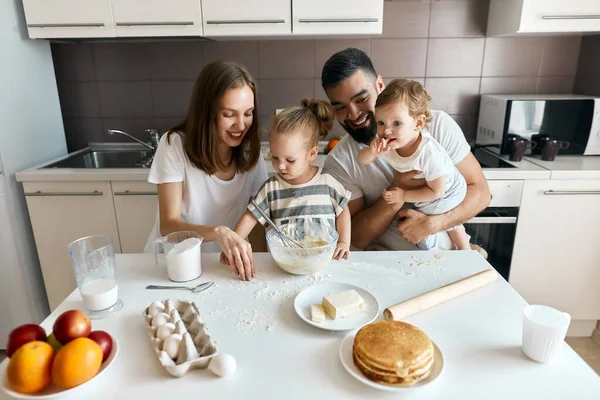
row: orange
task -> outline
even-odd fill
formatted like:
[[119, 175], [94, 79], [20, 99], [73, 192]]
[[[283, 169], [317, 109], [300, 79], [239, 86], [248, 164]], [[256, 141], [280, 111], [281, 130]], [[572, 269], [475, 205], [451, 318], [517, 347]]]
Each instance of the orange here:
[[54, 356], [54, 350], [50, 344], [40, 341], [33, 341], [23, 345], [11, 356], [7, 371], [7, 378], [11, 388], [20, 393], [28, 394], [37, 392], [45, 388], [51, 381], [51, 375], [52, 363]]
[[339, 142], [339, 140], [338, 139], [334, 139], [329, 141], [325, 148], [325, 152], [330, 152]]
[[94, 377], [99, 371], [102, 361], [103, 355], [101, 347], [91, 339], [85, 338], [77, 338], [66, 344], [58, 353], [55, 358], [52, 368], [52, 380], [58, 386], [67, 389], [74, 387], [86, 382]]

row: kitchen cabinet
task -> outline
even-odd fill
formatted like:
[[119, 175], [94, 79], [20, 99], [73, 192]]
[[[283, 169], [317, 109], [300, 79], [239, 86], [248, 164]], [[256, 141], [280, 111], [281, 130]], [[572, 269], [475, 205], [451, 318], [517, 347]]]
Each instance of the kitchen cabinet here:
[[110, 182], [96, 181], [98, 182], [23, 182], [24, 189], [45, 286], [51, 310], [60, 304], [76, 287], [74, 276], [68, 251], [68, 245], [73, 241], [82, 237], [99, 234], [106, 234], [114, 239], [115, 252], [121, 252]]
[[202, 17], [200, 5], [200, 0], [112, 0], [112, 5], [116, 37], [149, 36], [202, 36]]
[[547, 305], [569, 313], [574, 320], [600, 320], [600, 246], [598, 240], [600, 236], [600, 181], [580, 180], [560, 180], [534, 181], [525, 181], [517, 227], [509, 282], [529, 303]]
[[503, 35], [512, 35], [522, 33], [554, 33], [577, 32], [589, 32], [600, 31], [600, 1], [594, 0], [491, 0], [488, 18], [488, 25], [487, 32], [488, 36]]
[[122, 253], [143, 253], [146, 242], [155, 223], [158, 207], [158, 198], [156, 185], [141, 181], [114, 181], [111, 183], [115, 211]]
[[378, 34], [382, 34], [383, 0], [372, 0], [368, 1], [360, 0], [292, 0], [293, 30], [293, 35], [343, 35]]
[[114, 37], [115, 33], [112, 10], [111, 0], [23, 0], [24, 9], [29, 36], [33, 39], [40, 38], [77, 38], [100, 37]]
[[291, 1], [273, 0], [248, 0], [244, 1], [234, 0], [202, 0], [203, 23], [204, 35], [209, 37], [228, 36], [256, 36], [287, 35], [291, 34]]

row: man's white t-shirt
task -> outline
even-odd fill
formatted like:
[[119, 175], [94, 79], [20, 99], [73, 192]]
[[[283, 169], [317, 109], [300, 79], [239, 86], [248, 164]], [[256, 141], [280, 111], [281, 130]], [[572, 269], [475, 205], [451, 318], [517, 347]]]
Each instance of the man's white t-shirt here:
[[[260, 157], [257, 165], [253, 170], [243, 173], [238, 173], [229, 181], [222, 180], [213, 175], [209, 175], [192, 165], [185, 153], [180, 135], [175, 133], [170, 136], [170, 145], [167, 141], [167, 134], [162, 136], [148, 177], [148, 182], [156, 184], [179, 182], [183, 182], [181, 212], [181, 219], [186, 222], [199, 225], [218, 225], [233, 228], [246, 209], [250, 198], [254, 196], [268, 176], [263, 157]], [[154, 252], [153, 242], [160, 237], [160, 220], [157, 210], [157, 217], [155, 225], [149, 237], [144, 252]], [[217, 242], [202, 243], [202, 252], [221, 252], [220, 248]]]
[[[325, 159], [324, 170], [330, 173], [352, 193], [352, 200], [364, 197], [366, 207], [370, 206], [380, 199], [383, 192], [393, 183], [394, 171], [391, 165], [380, 158], [367, 165], [363, 165], [358, 162], [358, 152], [367, 146], [354, 140], [350, 135], [346, 135], [330, 153]], [[454, 165], [462, 161], [470, 152], [470, 148], [460, 127], [448, 114], [442, 111], [431, 110], [432, 119], [427, 125], [426, 131], [441, 144], [448, 154]], [[394, 220], [384, 234], [377, 241], [388, 248], [397, 250], [416, 249], [416, 246], [408, 242], [401, 236], [396, 227], [397, 219]], [[445, 249], [452, 247], [446, 232], [438, 234], [438, 248]]]

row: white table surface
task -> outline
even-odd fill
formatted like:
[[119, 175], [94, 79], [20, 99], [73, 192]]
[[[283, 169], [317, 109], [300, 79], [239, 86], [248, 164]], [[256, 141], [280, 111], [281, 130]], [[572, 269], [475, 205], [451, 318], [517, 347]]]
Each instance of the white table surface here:
[[[124, 308], [116, 315], [106, 319], [93, 321], [93, 329], [106, 330], [118, 339], [121, 353], [112, 366], [87, 388], [85, 399], [355, 399], [378, 398], [499, 399], [600, 399], [600, 377], [565, 343], [560, 361], [546, 366], [527, 359], [520, 350], [522, 309], [527, 304], [501, 277], [494, 283], [410, 317], [406, 320], [422, 328], [443, 351], [446, 370], [432, 384], [405, 393], [392, 393], [375, 390], [357, 381], [344, 370], [338, 358], [338, 351], [344, 332], [333, 333], [312, 327], [301, 320], [293, 310], [293, 297], [302, 288], [317, 282], [338, 281], [359, 285], [375, 294], [382, 308], [490, 267], [475, 251], [441, 252], [441, 261], [428, 252], [353, 252], [350, 262], [332, 262], [327, 270], [317, 275], [296, 277], [279, 270], [268, 254], [254, 254], [258, 277], [256, 282], [242, 282], [233, 278], [228, 270], [217, 262], [217, 254], [203, 255], [203, 275], [197, 282], [210, 280], [217, 282], [210, 290], [195, 295], [181, 291], [151, 291], [144, 289], [147, 284], [166, 284], [166, 272], [154, 266], [153, 255], [117, 255], [120, 298], [124, 301]], [[203, 314], [210, 333], [218, 343], [218, 351], [233, 354], [239, 366], [233, 377], [217, 378], [207, 370], [193, 370], [180, 379], [171, 378], [161, 367], [150, 344], [141, 313], [153, 300], [163, 300], [169, 297], [194, 300]], [[76, 290], [42, 323], [48, 333], [56, 317], [64, 311], [82, 306], [80, 295]], [[0, 367], [1, 374], [8, 364], [5, 360]]]

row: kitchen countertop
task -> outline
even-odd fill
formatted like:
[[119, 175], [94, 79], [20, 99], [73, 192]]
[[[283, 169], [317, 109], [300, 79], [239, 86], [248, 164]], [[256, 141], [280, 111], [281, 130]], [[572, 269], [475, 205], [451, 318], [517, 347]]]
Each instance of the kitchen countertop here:
[[[526, 303], [503, 279], [410, 317], [407, 321], [423, 329], [443, 352], [445, 365], [442, 375], [431, 384], [402, 393], [388, 394], [369, 387], [353, 379], [341, 365], [338, 355], [339, 346], [346, 333], [322, 331], [303, 322], [293, 311], [293, 298], [298, 291], [314, 283], [340, 281], [361, 286], [375, 295], [382, 308], [490, 267], [475, 251], [441, 252], [441, 261], [428, 252], [357, 252], [351, 254], [351, 262], [334, 262], [322, 273], [306, 276], [292, 276], [278, 269], [267, 252], [254, 255], [258, 275], [255, 282], [242, 282], [232, 277], [228, 269], [218, 264], [218, 254], [205, 254], [202, 258], [204, 274], [198, 281], [216, 281], [215, 285], [207, 291], [196, 295], [187, 292], [147, 291], [145, 285], [168, 283], [165, 271], [154, 267], [154, 255], [117, 255], [119, 291], [125, 307], [117, 314], [106, 319], [93, 321], [93, 329], [107, 330], [119, 341], [120, 352], [115, 362], [97, 381], [91, 382], [79, 398], [94, 399], [199, 399], [327, 399], [404, 398], [408, 395], [421, 398], [466, 399], [470, 398], [505, 399], [510, 397], [554, 399], [600, 399], [600, 378], [565, 342], [560, 360], [550, 365], [539, 364], [526, 358], [520, 349], [522, 313]], [[193, 370], [180, 379], [171, 378], [160, 366], [147, 336], [142, 310], [155, 300], [163, 300], [169, 297], [195, 301], [220, 352], [233, 354], [239, 367], [234, 375], [226, 378], [216, 378], [208, 370]], [[80, 294], [75, 290], [41, 325], [49, 332], [56, 317], [65, 310], [82, 307]], [[5, 373], [6, 361], [0, 365], [0, 373]], [[2, 391], [0, 398], [7, 398]]]
[[[42, 169], [46, 166], [65, 159], [69, 156], [66, 155], [16, 173], [16, 181], [25, 182], [58, 181], [146, 181], [150, 169], [140, 168], [128, 168], [80, 169], [58, 168]], [[509, 162], [518, 168], [483, 168], [484, 176], [489, 180], [513, 180], [536, 179], [550, 179], [551, 173], [544, 165], [526, 160], [519, 163]], [[581, 163], [591, 169], [597, 164], [597, 170], [588, 171], [586, 176], [597, 176], [600, 180], [600, 160], [595, 164], [591, 161], [585, 160]], [[326, 155], [318, 154], [315, 164], [323, 167]], [[267, 171], [270, 175], [275, 173], [270, 161], [266, 160]], [[262, 148], [264, 155], [268, 150], [268, 145], [263, 143]], [[120, 144], [129, 148], [134, 148], [138, 145]], [[499, 157], [508, 160], [506, 156]], [[79, 151], [83, 151], [93, 147], [91, 147]], [[320, 142], [321, 147], [325, 146]], [[572, 174], [577, 172], [572, 170]]]
[[527, 161], [533, 163], [550, 171], [551, 175], [551, 179], [566, 179], [570, 180], [574, 179], [591, 180], [600, 179], [600, 155], [592, 156], [558, 155], [553, 162], [541, 160], [540, 156], [531, 156], [525, 157]]

